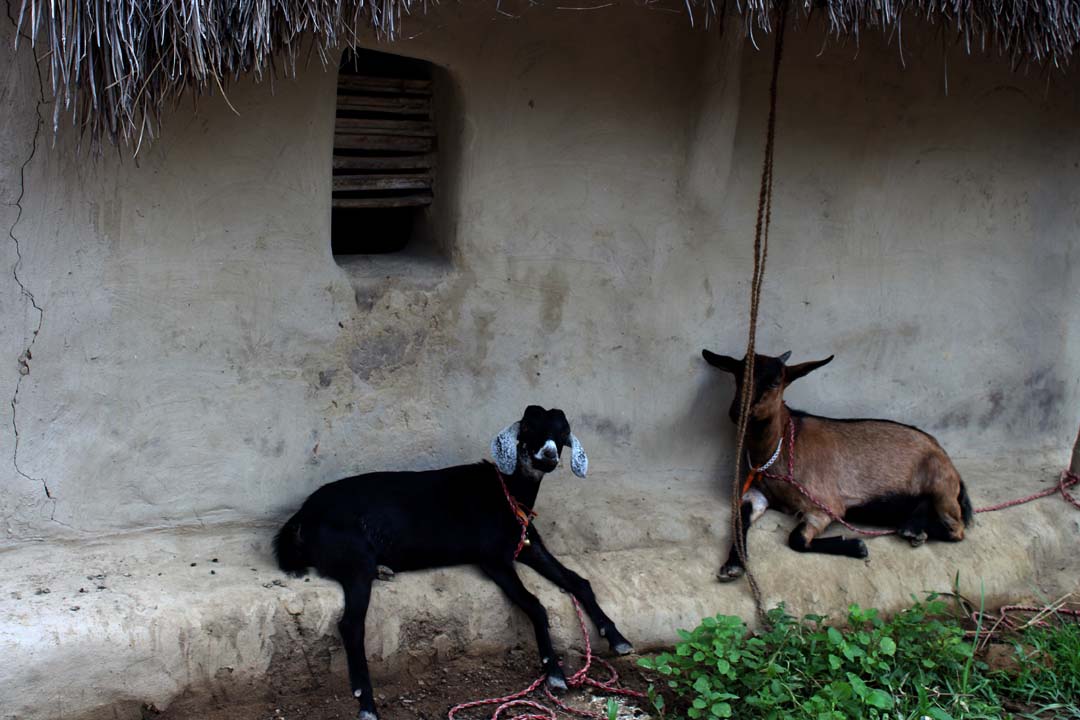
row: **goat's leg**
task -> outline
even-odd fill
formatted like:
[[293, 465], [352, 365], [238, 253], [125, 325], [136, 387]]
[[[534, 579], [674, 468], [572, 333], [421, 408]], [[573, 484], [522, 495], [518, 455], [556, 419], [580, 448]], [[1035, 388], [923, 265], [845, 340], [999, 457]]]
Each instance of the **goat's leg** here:
[[850, 557], [860, 559], [868, 556], [868, 550], [863, 540], [856, 538], [835, 537], [819, 538], [815, 537], [832, 523], [828, 516], [817, 514], [807, 514], [804, 522], [800, 523], [792, 532], [789, 537], [789, 547], [798, 552], [811, 552]]
[[932, 521], [931, 513], [933, 512], [929, 500], [923, 497], [919, 502], [911, 514], [898, 530], [898, 535], [908, 540], [912, 547], [917, 547], [923, 544], [928, 537], [928, 529]]
[[[742, 531], [742, 543], [748, 557], [747, 537], [750, 526], [763, 515], [768, 506], [768, 500], [762, 492], [755, 488], [750, 488], [742, 497], [742, 503], [740, 508]], [[745, 568], [740, 558], [733, 538], [732, 545], [727, 559], [717, 573], [717, 579], [723, 582], [730, 582], [742, 576], [745, 572]]]
[[533, 569], [552, 583], [569, 593], [579, 600], [601, 636], [607, 640], [612, 651], [619, 655], [625, 655], [633, 652], [633, 647], [619, 631], [614, 623], [601, 609], [589, 582], [556, 559], [544, 545], [538, 534], [533, 528], [530, 533], [530, 544], [519, 557], [519, 561]]
[[372, 579], [369, 575], [356, 576], [349, 583], [342, 583], [345, 596], [345, 609], [338, 626], [346, 652], [351, 689], [359, 702], [359, 720], [378, 720], [367, 664], [365, 650], [365, 621], [370, 595]]
[[549, 624], [547, 612], [540, 601], [523, 585], [512, 564], [491, 563], [480, 566], [482, 570], [497, 584], [511, 602], [523, 610], [533, 624], [542, 667], [547, 677], [547, 686], [553, 690], [565, 690], [567, 686], [565, 676], [556, 657], [549, 632]]

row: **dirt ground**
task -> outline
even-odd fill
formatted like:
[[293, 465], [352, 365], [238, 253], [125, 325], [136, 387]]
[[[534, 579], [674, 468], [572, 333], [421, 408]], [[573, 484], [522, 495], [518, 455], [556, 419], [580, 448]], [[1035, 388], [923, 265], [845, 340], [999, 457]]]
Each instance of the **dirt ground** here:
[[[440, 663], [424, 663], [388, 677], [372, 677], [381, 720], [440, 720], [454, 704], [480, 699], [507, 695], [527, 687], [537, 676], [535, 653], [518, 647], [501, 656], [463, 657]], [[332, 674], [295, 673], [295, 666], [284, 662], [264, 680], [244, 686], [232, 686], [209, 695], [189, 696], [175, 702], [164, 712], [144, 707], [143, 719], [164, 720], [345, 720], [356, 717], [357, 704], [349, 692], [347, 679]], [[609, 659], [619, 673], [622, 686], [639, 691], [645, 690], [649, 684], [636, 664], [637, 656]], [[604, 710], [607, 696], [589, 689], [568, 691], [561, 699], [571, 706], [596, 712]], [[621, 720], [647, 717], [631, 700], [619, 703]], [[495, 705], [458, 714], [459, 720], [477, 720], [491, 717]], [[565, 661], [568, 676], [580, 667], [581, 657], [574, 652]], [[607, 672], [597, 666], [590, 675], [599, 680], [607, 680]]]

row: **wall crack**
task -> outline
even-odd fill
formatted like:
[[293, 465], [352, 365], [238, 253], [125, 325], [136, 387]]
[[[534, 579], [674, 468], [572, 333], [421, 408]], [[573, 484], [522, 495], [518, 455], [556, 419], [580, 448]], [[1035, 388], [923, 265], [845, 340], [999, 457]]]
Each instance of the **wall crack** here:
[[[12, 275], [21, 293], [37, 313], [37, 322], [30, 336], [28, 343], [18, 358], [18, 368], [19, 374], [10, 403], [11, 409], [11, 423], [14, 435], [13, 466], [17, 474], [26, 479], [41, 485], [47, 498], [53, 502], [53, 517], [55, 513], [55, 499], [44, 477], [34, 477], [23, 470], [19, 464], [20, 435], [18, 425], [17, 411], [20, 393], [23, 381], [30, 372], [33, 355], [32, 349], [43, 327], [45, 312], [33, 293], [23, 281], [19, 274], [23, 259], [20, 241], [16, 231], [24, 213], [23, 202], [26, 195], [26, 170], [36, 155], [43, 125], [45, 121], [41, 113], [42, 107], [46, 104], [42, 72], [36, 56], [34, 60], [37, 75], [39, 95], [35, 108], [37, 120], [28, 156], [19, 168], [19, 193], [15, 202], [8, 205], [16, 208], [16, 216], [8, 230], [8, 235], [15, 249], [16, 259], [11, 269]], [[8, 4], [8, 16], [11, 20], [10, 0]], [[55, 521], [55, 517], [49, 518]]]

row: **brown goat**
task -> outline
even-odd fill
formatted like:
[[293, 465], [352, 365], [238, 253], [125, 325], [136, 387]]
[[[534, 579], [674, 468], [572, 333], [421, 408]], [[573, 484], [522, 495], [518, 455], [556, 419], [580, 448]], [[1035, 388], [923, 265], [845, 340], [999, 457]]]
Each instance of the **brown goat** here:
[[[817, 538], [833, 521], [829, 513], [841, 519], [898, 528], [898, 533], [916, 547], [929, 538], [960, 542], [972, 520], [972, 507], [963, 482], [945, 451], [932, 436], [914, 427], [886, 420], [824, 418], [788, 408], [782, 397], [789, 383], [830, 362], [833, 358], [787, 366], [790, 351], [778, 357], [755, 355], [754, 382], [745, 442], [748, 461], [754, 470], [772, 461], [770, 473], [784, 477], [791, 461], [793, 478], [830, 512], [825, 512], [791, 484], [762, 474], [743, 494], [741, 508], [744, 549], [748, 528], [770, 506], [802, 517], [802, 522], [790, 533], [789, 546], [798, 552], [817, 552], [864, 559], [869, 553], [862, 539], [839, 537]], [[728, 416], [738, 422], [745, 361], [703, 350], [703, 356], [710, 364], [735, 376], [736, 392]], [[719, 580], [731, 581], [746, 571], [733, 545], [729, 557], [718, 573]], [[796, 439], [793, 463], [789, 439], [793, 431]]]

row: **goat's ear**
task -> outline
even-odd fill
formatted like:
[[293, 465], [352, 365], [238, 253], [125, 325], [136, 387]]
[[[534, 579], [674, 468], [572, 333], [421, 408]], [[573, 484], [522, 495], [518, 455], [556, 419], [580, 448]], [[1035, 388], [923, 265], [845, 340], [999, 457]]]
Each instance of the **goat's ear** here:
[[822, 360], [809, 362], [788, 366], [785, 372], [786, 381], [790, 383], [831, 362], [834, 356], [830, 355], [829, 357]]
[[737, 376], [741, 376], [743, 371], [742, 367], [743, 365], [742, 361], [731, 357], [714, 353], [704, 348], [702, 354], [705, 360], [711, 365], [725, 371]]
[[499, 471], [506, 475], [512, 475], [517, 469], [517, 450], [520, 422], [514, 422], [496, 435], [491, 444], [491, 451], [493, 459]]
[[572, 432], [570, 435], [571, 453], [571, 468], [574, 474], [581, 478], [585, 478], [588, 470], [588, 458], [580, 442]]

